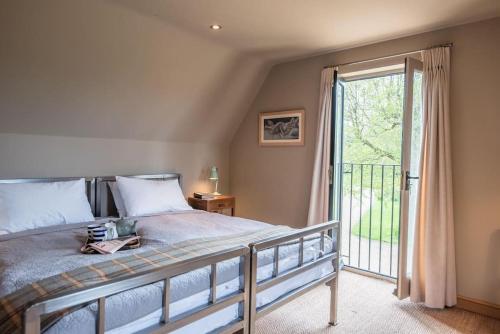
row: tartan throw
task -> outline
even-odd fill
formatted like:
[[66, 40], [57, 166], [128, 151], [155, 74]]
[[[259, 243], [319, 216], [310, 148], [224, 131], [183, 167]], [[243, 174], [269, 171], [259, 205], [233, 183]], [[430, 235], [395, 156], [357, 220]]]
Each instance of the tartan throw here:
[[[52, 276], [26, 286], [10, 294], [0, 298], [0, 333], [23, 333], [23, 314], [29, 307], [43, 298], [62, 293], [68, 293], [81, 288], [88, 288], [100, 283], [119, 278], [125, 278], [130, 275], [148, 271], [155, 268], [171, 264], [197, 256], [206, 255], [241, 245], [246, 246], [250, 243], [274, 237], [284, 236], [293, 229], [286, 226], [275, 226], [253, 232], [247, 232], [224, 237], [198, 238], [188, 240], [161, 248], [157, 248], [143, 252], [82, 267], [77, 269]], [[41, 317], [41, 327], [45, 330], [66, 314], [80, 307], [76, 307]]]

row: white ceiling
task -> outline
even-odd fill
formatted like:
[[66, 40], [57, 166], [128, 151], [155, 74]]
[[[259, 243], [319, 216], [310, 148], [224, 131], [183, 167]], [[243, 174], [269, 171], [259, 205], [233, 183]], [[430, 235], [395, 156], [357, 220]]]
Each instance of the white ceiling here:
[[[239, 51], [253, 53], [274, 60], [282, 60], [356, 46], [480, 20], [500, 16], [500, 0], [307, 0], [119, 0], [111, 0], [146, 14], [153, 15], [172, 24], [216, 42], [225, 44]], [[223, 24], [223, 30], [213, 31], [208, 28], [211, 23]]]

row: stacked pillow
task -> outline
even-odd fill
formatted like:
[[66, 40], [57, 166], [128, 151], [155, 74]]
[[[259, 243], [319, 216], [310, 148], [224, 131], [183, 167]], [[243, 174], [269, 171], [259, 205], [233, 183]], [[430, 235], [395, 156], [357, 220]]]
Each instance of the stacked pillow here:
[[126, 217], [127, 213], [124, 204], [123, 199], [118, 188], [118, 186], [116, 182], [108, 182], [112, 195], [113, 199], [119, 215], [119, 217]]
[[85, 178], [73, 181], [8, 184], [0, 184], [0, 234], [5, 234], [43, 227], [64, 224], [84, 222], [90, 222], [95, 220], [88, 200], [86, 195]]
[[178, 181], [174, 179], [170, 180], [149, 180], [116, 176], [116, 183], [109, 183], [116, 206], [121, 217], [130, 216], [141, 216], [169, 212], [178, 211], [193, 210], [188, 204], [184, 197]]

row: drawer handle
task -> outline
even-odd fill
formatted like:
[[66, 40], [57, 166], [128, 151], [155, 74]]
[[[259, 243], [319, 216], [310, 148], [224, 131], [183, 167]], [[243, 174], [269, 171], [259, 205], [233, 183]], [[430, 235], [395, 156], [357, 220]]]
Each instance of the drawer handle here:
[[223, 207], [226, 205], [224, 203], [220, 203], [219, 202], [218, 207]]

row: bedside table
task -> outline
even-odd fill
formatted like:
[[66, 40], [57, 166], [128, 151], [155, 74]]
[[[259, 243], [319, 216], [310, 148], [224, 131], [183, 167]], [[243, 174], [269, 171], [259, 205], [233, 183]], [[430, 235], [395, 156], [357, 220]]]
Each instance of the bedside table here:
[[201, 210], [234, 216], [235, 212], [235, 197], [233, 196], [220, 195], [212, 199], [198, 199], [193, 197], [189, 197], [188, 200], [189, 205], [196, 209]]

